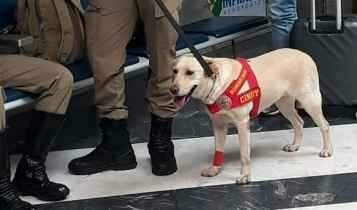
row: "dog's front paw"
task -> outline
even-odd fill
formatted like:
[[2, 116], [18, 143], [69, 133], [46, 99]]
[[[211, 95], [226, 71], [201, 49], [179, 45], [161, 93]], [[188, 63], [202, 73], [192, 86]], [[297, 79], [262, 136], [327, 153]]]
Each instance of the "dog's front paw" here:
[[205, 177], [213, 177], [217, 175], [218, 175], [221, 170], [221, 167], [211, 166], [210, 167], [203, 170], [202, 169], [201, 175]]
[[288, 152], [294, 152], [298, 151], [300, 146], [295, 144], [289, 144], [283, 147], [283, 151]]
[[320, 157], [322, 158], [326, 158], [331, 157], [333, 153], [332, 150], [333, 149], [323, 149], [319, 154]]
[[240, 185], [249, 183], [251, 180], [250, 175], [241, 175], [239, 179], [236, 181], [238, 185], [239, 183]]

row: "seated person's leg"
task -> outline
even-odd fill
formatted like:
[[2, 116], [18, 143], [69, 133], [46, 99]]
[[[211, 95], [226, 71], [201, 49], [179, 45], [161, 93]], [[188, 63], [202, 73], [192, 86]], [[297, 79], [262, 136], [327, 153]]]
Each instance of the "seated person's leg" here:
[[6, 138], [5, 128], [6, 128], [4, 104], [4, 97], [2, 93], [2, 89], [0, 85], [0, 203], [1, 209], [9, 209], [30, 210], [34, 208], [31, 205], [21, 200], [20, 199], [17, 193], [10, 183], [11, 172], [10, 171], [10, 164], [8, 151], [8, 147]]
[[22, 158], [17, 168], [14, 180], [14, 184], [22, 194], [34, 196], [41, 200], [50, 201], [55, 201], [65, 199], [69, 193], [69, 189], [65, 186], [57, 183], [50, 182], [46, 174], [45, 163], [50, 147], [61, 128], [65, 117], [65, 113], [71, 96], [73, 81], [71, 73], [64, 67], [58, 64], [34, 58], [12, 55], [8, 56], [0, 56], [0, 69], [1, 75], [6, 75], [0, 79], [0, 85], [6, 87], [10, 87], [32, 93], [38, 95], [34, 113], [30, 123], [30, 127], [26, 137], [25, 150]]

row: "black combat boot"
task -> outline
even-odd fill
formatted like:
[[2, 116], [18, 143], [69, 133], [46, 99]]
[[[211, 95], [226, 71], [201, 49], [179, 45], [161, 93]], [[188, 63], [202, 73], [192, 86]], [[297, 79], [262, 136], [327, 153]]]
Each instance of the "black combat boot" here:
[[10, 167], [8, 149], [7, 141], [5, 137], [5, 130], [0, 130], [0, 209], [3, 210], [34, 210], [35, 208], [31, 205], [28, 203], [21, 200], [17, 192], [13, 187], [10, 182]]
[[137, 163], [134, 151], [130, 142], [130, 138], [129, 133], [127, 129], [127, 122], [125, 119], [119, 120], [115, 120], [111, 119], [103, 118], [100, 123], [100, 127], [102, 132], [102, 142], [90, 153], [80, 158], [75, 159], [70, 162], [68, 167], [71, 174], [78, 175], [88, 175], [97, 173], [109, 170], [130, 170], [136, 168]]
[[69, 193], [69, 188], [62, 184], [51, 182], [48, 177], [46, 171], [45, 163], [50, 147], [61, 129], [65, 118], [64, 115], [35, 111], [34, 115], [33, 115], [30, 127], [25, 144], [25, 150], [23, 156], [18, 165], [13, 183], [21, 195], [28, 196], [33, 196], [43, 201], [58, 201], [66, 199]]
[[174, 151], [174, 146], [171, 139], [171, 134], [172, 124], [173, 118], [162, 118], [152, 114], [151, 119], [152, 120], [151, 124], [150, 137], [148, 145], [149, 152], [151, 157], [152, 171], [154, 175], [160, 176], [164, 176], [172, 174], [177, 171], [177, 166]]

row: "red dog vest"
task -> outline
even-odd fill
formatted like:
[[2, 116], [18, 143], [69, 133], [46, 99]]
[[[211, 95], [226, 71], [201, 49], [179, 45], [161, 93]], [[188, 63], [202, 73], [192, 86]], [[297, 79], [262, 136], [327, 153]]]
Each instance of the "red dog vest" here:
[[[207, 105], [209, 111], [213, 114], [218, 112], [222, 109], [231, 109], [239, 107], [253, 101], [253, 108], [250, 113], [251, 118], [257, 117], [259, 108], [261, 92], [257, 81], [255, 75], [247, 61], [247, 60], [241, 58], [237, 58], [237, 61], [241, 63], [242, 69], [238, 78], [232, 82], [223, 94], [223, 95], [219, 97], [217, 101], [213, 104]], [[250, 89], [241, 94], [238, 94], [242, 87], [247, 80]]]

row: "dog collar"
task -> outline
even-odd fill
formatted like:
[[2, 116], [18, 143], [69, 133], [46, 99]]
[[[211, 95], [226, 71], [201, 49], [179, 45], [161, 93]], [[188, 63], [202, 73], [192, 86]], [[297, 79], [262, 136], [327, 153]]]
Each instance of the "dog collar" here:
[[[253, 107], [250, 113], [251, 118], [255, 118], [258, 114], [261, 94], [259, 86], [254, 73], [251, 68], [246, 59], [238, 58], [237, 57], [237, 61], [242, 65], [242, 68], [239, 77], [230, 84], [223, 94], [219, 97], [215, 103], [207, 105], [209, 111], [213, 114], [218, 112], [221, 110], [227, 110], [239, 107], [253, 101]], [[249, 89], [243, 93], [238, 94], [245, 82], [248, 82]]]

